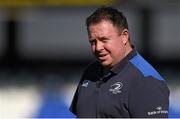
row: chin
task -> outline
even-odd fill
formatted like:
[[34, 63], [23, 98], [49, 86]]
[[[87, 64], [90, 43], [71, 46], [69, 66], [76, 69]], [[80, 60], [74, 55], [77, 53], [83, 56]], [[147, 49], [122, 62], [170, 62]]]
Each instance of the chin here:
[[105, 67], [110, 67], [111, 65], [111, 63], [105, 62], [101, 62], [101, 64]]

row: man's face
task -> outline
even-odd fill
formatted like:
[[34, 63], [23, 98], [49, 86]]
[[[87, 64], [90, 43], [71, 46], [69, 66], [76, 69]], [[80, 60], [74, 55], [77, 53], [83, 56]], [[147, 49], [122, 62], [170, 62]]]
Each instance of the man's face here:
[[125, 50], [125, 45], [127, 41], [127, 40], [121, 33], [120, 35], [116, 27], [114, 27], [112, 23], [108, 21], [101, 21], [101, 22], [96, 24], [90, 25], [89, 30], [89, 41], [91, 45], [91, 48], [93, 53], [96, 57], [101, 63], [103, 66], [107, 67], [111, 67], [118, 63], [121, 60], [125, 57], [125, 53], [126, 49]]

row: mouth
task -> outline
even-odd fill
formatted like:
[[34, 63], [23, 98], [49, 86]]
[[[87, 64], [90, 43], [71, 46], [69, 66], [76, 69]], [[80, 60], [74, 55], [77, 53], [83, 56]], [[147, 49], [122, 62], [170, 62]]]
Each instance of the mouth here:
[[98, 54], [97, 56], [99, 60], [104, 61], [106, 58], [108, 54]]

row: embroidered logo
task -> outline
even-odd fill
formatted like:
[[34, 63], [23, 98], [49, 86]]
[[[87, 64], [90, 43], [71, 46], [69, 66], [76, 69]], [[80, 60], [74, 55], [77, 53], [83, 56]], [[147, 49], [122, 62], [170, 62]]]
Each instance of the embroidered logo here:
[[163, 114], [167, 114], [168, 112], [168, 110], [162, 110], [164, 109], [160, 106], [156, 107], [154, 111], [152, 111], [148, 112], [148, 115], [152, 115]]
[[122, 93], [121, 92], [121, 90], [120, 90], [123, 86], [124, 85], [120, 82], [118, 82], [114, 83], [112, 86], [111, 84], [111, 88], [108, 90], [114, 94]]
[[84, 80], [81, 86], [86, 87], [88, 87], [90, 81], [88, 80]]

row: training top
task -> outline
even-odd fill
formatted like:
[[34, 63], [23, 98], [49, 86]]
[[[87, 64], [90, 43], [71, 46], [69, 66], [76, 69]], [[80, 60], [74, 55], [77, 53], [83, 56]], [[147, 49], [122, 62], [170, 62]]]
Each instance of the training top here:
[[168, 118], [169, 98], [169, 90], [164, 80], [156, 70], [144, 59], [142, 57], [134, 48], [128, 55], [111, 69], [106, 71], [101, 64], [97, 61], [95, 61], [89, 65], [83, 74], [76, 91], [71, 105], [70, 110], [73, 113], [79, 118], [124, 118], [122, 117], [131, 118], [151, 118], [155, 117], [160, 118]]

